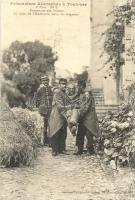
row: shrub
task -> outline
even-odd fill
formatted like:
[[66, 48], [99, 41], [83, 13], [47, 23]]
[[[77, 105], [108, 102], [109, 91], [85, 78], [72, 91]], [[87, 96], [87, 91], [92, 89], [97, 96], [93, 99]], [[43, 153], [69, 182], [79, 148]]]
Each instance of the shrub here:
[[127, 103], [122, 104], [119, 108], [119, 111], [115, 112], [110, 112], [105, 118], [101, 120], [100, 126], [102, 134], [101, 136], [102, 146], [104, 153], [104, 158], [105, 162], [110, 164], [113, 168], [117, 168], [117, 166], [130, 166], [135, 167], [135, 156], [134, 158], [135, 152], [135, 130], [134, 123], [133, 123], [135, 119], [133, 109], [132, 111], [132, 106], [130, 101]]
[[0, 125], [1, 129], [0, 134], [0, 165], [2, 165], [6, 167], [18, 167], [24, 165], [28, 166], [33, 160], [36, 156], [36, 147], [29, 136], [28, 136], [22, 128], [20, 124], [19, 125], [14, 116], [14, 115], [6, 103], [2, 100], [0, 102], [1, 115], [0, 116]]
[[16, 119], [21, 126], [22, 126], [25, 131], [35, 143], [35, 144], [39, 145], [41, 144], [41, 140], [43, 132], [44, 124], [43, 117], [36, 111], [31, 111], [27, 109], [25, 109], [18, 107], [19, 108], [16, 107], [12, 108], [12, 112], [13, 112], [16, 118]]

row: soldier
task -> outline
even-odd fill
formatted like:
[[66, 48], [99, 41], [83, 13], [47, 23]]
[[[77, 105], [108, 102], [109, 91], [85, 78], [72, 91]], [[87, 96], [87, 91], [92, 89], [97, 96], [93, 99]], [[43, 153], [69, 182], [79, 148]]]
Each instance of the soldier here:
[[53, 96], [51, 88], [51, 86], [49, 86], [49, 78], [47, 76], [43, 76], [42, 78], [41, 76], [41, 84], [37, 91], [36, 98], [36, 107], [38, 107], [39, 111], [39, 112], [44, 118], [44, 126], [43, 141], [42, 140], [43, 145], [48, 145], [49, 143], [48, 137], [47, 137], [48, 121], [52, 107], [52, 100]]
[[70, 104], [70, 101], [68, 95], [66, 94], [67, 80], [63, 78], [62, 77], [59, 81], [59, 89], [55, 91], [55, 93], [53, 99], [53, 103], [52, 110], [49, 121], [49, 128], [48, 137], [50, 138], [52, 150], [52, 155], [55, 156], [59, 154], [60, 153], [65, 153], [66, 147], [67, 128], [67, 115], [66, 117], [67, 108]]
[[98, 121], [95, 109], [95, 104], [93, 96], [91, 92], [89, 91], [85, 92], [86, 84], [85, 82], [79, 82], [78, 84], [78, 88], [80, 95], [80, 111], [79, 109], [80, 115], [79, 119], [78, 124], [79, 122], [78, 128], [78, 132], [76, 138], [76, 145], [78, 149], [77, 152], [73, 153], [76, 155], [80, 155], [83, 153], [84, 139], [86, 135], [87, 141], [87, 150], [89, 154], [93, 154], [94, 152], [93, 140], [93, 136], [98, 137], [99, 135], [99, 130]]

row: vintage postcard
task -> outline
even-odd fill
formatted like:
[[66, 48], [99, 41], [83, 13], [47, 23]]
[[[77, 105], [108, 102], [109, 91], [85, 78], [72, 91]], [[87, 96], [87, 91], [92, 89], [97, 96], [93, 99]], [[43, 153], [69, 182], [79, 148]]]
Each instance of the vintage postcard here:
[[0, 101], [0, 194], [0, 200], [114, 200], [135, 200], [135, 0], [0, 0], [0, 14], [0, 48], [1, 52], [0, 75], [1, 96]]

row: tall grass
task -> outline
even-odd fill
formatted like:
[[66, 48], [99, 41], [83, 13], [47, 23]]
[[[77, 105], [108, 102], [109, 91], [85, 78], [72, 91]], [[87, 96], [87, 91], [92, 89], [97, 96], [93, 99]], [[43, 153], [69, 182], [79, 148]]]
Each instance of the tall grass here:
[[0, 102], [0, 165], [2, 165], [6, 167], [18, 167], [23, 165], [27, 165], [28, 166], [36, 156], [36, 147], [35, 145], [29, 136], [24, 130], [20, 124], [17, 121], [13, 113], [10, 109], [8, 105], [5, 103], [3, 99], [1, 99]]

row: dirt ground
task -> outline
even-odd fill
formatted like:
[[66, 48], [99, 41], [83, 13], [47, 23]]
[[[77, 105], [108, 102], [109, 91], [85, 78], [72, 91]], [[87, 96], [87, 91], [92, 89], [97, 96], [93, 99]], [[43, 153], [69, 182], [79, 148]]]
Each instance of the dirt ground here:
[[110, 169], [102, 164], [102, 160], [95, 156], [89, 156], [85, 154], [81, 156], [77, 156], [73, 155], [74, 149], [74, 139], [70, 136], [68, 139], [67, 151], [68, 155], [62, 155], [55, 157], [51, 157], [51, 149], [46, 147], [40, 149], [39, 155], [37, 159], [31, 167], [24, 168], [0, 169], [0, 200], [70, 200], [124, 200], [135, 200], [135, 171], [128, 169], [124, 169], [116, 171]]

